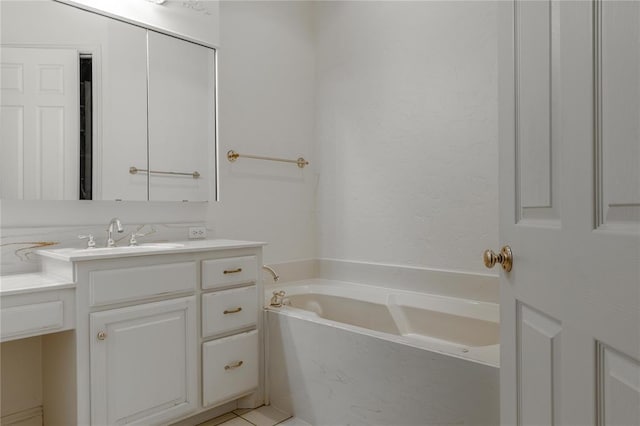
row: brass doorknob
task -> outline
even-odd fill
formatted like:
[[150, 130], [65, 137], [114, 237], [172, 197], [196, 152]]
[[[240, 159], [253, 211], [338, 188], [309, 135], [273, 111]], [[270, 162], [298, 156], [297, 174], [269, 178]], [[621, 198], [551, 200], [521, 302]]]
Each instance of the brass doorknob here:
[[487, 268], [492, 268], [496, 263], [500, 263], [505, 271], [509, 272], [512, 268], [513, 264], [513, 257], [511, 248], [507, 245], [501, 249], [500, 253], [496, 254], [491, 250], [485, 250], [483, 256], [484, 263]]

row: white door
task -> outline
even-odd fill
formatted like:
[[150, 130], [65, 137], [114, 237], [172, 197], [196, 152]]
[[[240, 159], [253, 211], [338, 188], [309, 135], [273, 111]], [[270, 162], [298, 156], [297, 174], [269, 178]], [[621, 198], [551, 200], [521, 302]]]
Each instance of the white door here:
[[50, 49], [7, 47], [3, 46], [1, 50], [1, 101], [0, 138], [0, 197], [8, 199], [48, 200], [77, 200], [79, 192], [79, 61], [78, 51], [71, 49]]
[[513, 270], [501, 273], [501, 413], [502, 425], [640, 425], [640, 2], [588, 1], [519, 1], [499, 2], [500, 160], [500, 240], [512, 247], [514, 258]]
[[140, 305], [90, 314], [91, 341], [90, 346], [91, 374], [91, 421], [93, 425], [116, 425], [134, 423], [147, 425], [154, 424], [167, 424], [171, 420], [187, 414], [197, 408], [197, 331], [194, 296], [184, 298]]

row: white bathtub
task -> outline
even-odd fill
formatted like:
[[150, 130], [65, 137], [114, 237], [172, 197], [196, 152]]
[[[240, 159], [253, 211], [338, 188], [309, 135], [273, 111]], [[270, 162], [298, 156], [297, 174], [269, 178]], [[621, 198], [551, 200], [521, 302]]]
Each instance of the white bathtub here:
[[[496, 304], [326, 280], [307, 280], [280, 286], [267, 286], [265, 297], [268, 331], [268, 384], [271, 403], [314, 425], [407, 425], [456, 424], [499, 425], [498, 388], [499, 341], [499, 310]], [[280, 308], [269, 307], [269, 300], [275, 290], [285, 290], [288, 304]]]

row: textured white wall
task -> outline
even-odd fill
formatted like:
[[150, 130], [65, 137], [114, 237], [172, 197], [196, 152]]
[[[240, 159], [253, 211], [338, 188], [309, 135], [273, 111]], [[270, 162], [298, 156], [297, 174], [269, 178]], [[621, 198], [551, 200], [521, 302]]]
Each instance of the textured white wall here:
[[[28, 202], [4, 201], [1, 205], [2, 227], [17, 227], [104, 224], [115, 214], [128, 223], [206, 222], [215, 231], [209, 236], [268, 241], [264, 262], [271, 263], [318, 257], [483, 272], [479, 253], [486, 247], [497, 247], [497, 239], [496, 36], [494, 6], [486, 2], [278, 2], [262, 1], [254, 2], [220, 2], [219, 99], [221, 203], [56, 202]], [[303, 171], [292, 165], [242, 159], [231, 165], [224, 156], [229, 148], [239, 152], [296, 158], [299, 154], [309, 158], [311, 165]]]
[[[266, 241], [270, 244], [264, 250], [265, 263], [274, 263], [315, 257], [315, 196], [316, 180], [314, 172], [317, 162], [312, 154], [314, 139], [314, 120], [315, 60], [313, 40], [312, 6], [310, 2], [273, 2], [267, 1], [241, 2], [221, 2], [221, 47], [219, 51], [219, 107], [220, 191], [221, 203], [209, 203], [208, 222], [218, 237]], [[232, 165], [226, 158], [226, 152], [231, 149], [243, 153], [295, 159], [302, 155], [310, 159], [311, 165], [301, 171], [296, 165], [241, 159]]]
[[317, 140], [315, 157], [320, 165], [318, 208], [318, 257], [484, 272], [481, 262], [482, 249], [498, 245], [497, 136], [497, 60], [495, 4], [487, 2], [430, 2], [321, 2], [316, 4], [317, 68]]

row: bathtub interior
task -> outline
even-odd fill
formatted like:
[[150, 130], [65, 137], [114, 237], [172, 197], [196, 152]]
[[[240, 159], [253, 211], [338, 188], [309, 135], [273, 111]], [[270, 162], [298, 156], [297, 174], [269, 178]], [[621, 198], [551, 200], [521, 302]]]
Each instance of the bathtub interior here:
[[286, 290], [286, 305], [279, 310], [305, 317], [309, 319], [325, 321], [335, 325], [344, 324], [376, 333], [378, 337], [397, 339], [404, 343], [448, 353], [497, 366], [499, 362], [499, 309], [497, 304], [441, 296], [423, 293], [403, 291], [350, 283], [345, 283], [327, 280], [308, 280], [277, 288]]
[[474, 347], [494, 345], [499, 343], [499, 324], [495, 322], [422, 308], [391, 303], [387, 305], [372, 303], [343, 297], [317, 294], [292, 295], [288, 298], [289, 306], [315, 313], [319, 317], [338, 322], [381, 332], [421, 339], [426, 338], [445, 341], [457, 344]]
[[319, 294], [301, 294], [288, 297], [289, 306], [300, 309], [312, 312], [322, 318], [386, 333], [400, 335], [400, 332], [387, 306], [379, 304], [343, 297]]
[[485, 347], [499, 344], [499, 311], [497, 305], [466, 300], [424, 295], [391, 294], [388, 298], [388, 307], [400, 330], [402, 335], [421, 339], [427, 337], [470, 347]]

